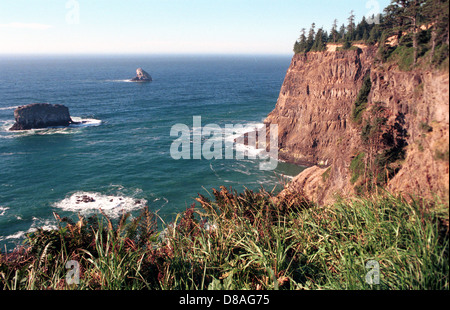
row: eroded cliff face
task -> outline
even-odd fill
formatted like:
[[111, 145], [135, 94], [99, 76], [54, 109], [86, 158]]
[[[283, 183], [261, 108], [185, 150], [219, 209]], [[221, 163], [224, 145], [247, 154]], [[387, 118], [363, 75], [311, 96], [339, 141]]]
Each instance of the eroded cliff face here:
[[[266, 124], [275, 123], [279, 126], [279, 149], [280, 158], [287, 161], [302, 164], [330, 163], [338, 157], [345, 157], [348, 145], [355, 133], [349, 122], [349, 118], [352, 108], [352, 104], [358, 93], [365, 75], [369, 72], [375, 51], [368, 49], [358, 51], [336, 52], [317, 52], [295, 55], [287, 72], [275, 109], [269, 115], [265, 121]], [[345, 152], [336, 154], [336, 148]]]
[[373, 84], [371, 93], [370, 102], [383, 102], [394, 115], [404, 114], [404, 128], [407, 132], [406, 158], [401, 163], [401, 170], [388, 182], [387, 187], [392, 192], [400, 192], [428, 198], [437, 195], [447, 200], [449, 196], [449, 77], [448, 73], [433, 71], [416, 70], [411, 72], [402, 72], [394, 67], [378, 67], [372, 71], [371, 78]]
[[[387, 181], [387, 188], [393, 191], [430, 197], [435, 193], [448, 198], [448, 139], [449, 127], [448, 104], [449, 97], [448, 80], [448, 73], [416, 70], [412, 72], [403, 72], [392, 66], [375, 64], [375, 51], [372, 47], [357, 50], [332, 52], [319, 52], [295, 55], [288, 70], [275, 108], [265, 120], [265, 124], [279, 124], [279, 158], [292, 163], [311, 165], [291, 182], [285, 191], [293, 190], [304, 192], [307, 197], [319, 203], [332, 203], [338, 196], [345, 197], [354, 195], [359, 184], [352, 174], [351, 167], [352, 161], [363, 151], [366, 155], [365, 162], [367, 166], [369, 154], [376, 155], [378, 146], [371, 146], [363, 142], [362, 135], [365, 119], [373, 119], [374, 111], [383, 110], [383, 129], [392, 141], [404, 141], [401, 149], [405, 156], [396, 162], [395, 173]], [[362, 114], [363, 121], [356, 123], [352, 114], [353, 107], [366, 75], [370, 76], [371, 86], [367, 106]]]

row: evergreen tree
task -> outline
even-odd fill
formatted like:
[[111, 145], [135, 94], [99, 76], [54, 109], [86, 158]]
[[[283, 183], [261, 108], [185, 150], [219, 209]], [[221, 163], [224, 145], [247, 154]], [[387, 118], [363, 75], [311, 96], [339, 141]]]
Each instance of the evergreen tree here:
[[[355, 40], [364, 40], [368, 39], [368, 34], [370, 30], [370, 26], [367, 22], [364, 16], [363, 17], [360, 23], [356, 26], [355, 33]], [[364, 39], [364, 33], [366, 33], [366, 39]]]
[[379, 25], [374, 25], [371, 30], [369, 36], [369, 37], [367, 41], [368, 44], [374, 44], [378, 42], [381, 36], [381, 29]]
[[310, 28], [306, 42], [306, 50], [304, 51], [308, 52], [312, 47], [314, 43], [315, 37], [315, 23], [312, 23], [311, 28]]
[[354, 23], [355, 19], [354, 11], [352, 10], [348, 19], [347, 32], [347, 39], [349, 39], [351, 41], [355, 40], [354, 39], [355, 21]]
[[369, 32], [368, 34], [367, 30], [364, 30], [362, 38], [363, 41], [367, 43], [369, 38]]
[[326, 36], [324, 31], [323, 28], [321, 28], [317, 31], [313, 45], [311, 49], [311, 50], [316, 51], [322, 51], [326, 50]]
[[442, 43], [449, 44], [449, 0], [427, 0], [423, 7], [423, 15], [427, 16], [424, 21], [427, 26], [431, 24], [431, 46], [430, 59], [433, 60], [435, 54], [436, 46]]
[[346, 33], [346, 28], [344, 24], [342, 24], [339, 31], [339, 40], [337, 41], [343, 41], [345, 39]]
[[304, 53], [306, 50], [306, 29], [304, 28], [302, 28], [300, 37], [299, 38], [295, 43], [294, 46], [294, 51], [296, 54], [299, 53]]
[[342, 48], [343, 50], [347, 50], [351, 48], [352, 46], [351, 42], [347, 36], [343, 44]]
[[339, 34], [337, 30], [338, 25], [337, 27], [338, 20], [336, 18], [333, 23], [332, 28], [330, 34], [330, 41], [333, 41], [331, 42], [336, 43], [339, 37]]
[[421, 14], [422, 6], [426, 0], [392, 0], [391, 4], [388, 8], [391, 10], [391, 14], [396, 14], [393, 16], [396, 20], [396, 22], [399, 27], [399, 31], [406, 31], [412, 33], [413, 43], [413, 65], [415, 65], [417, 61], [418, 47], [418, 30], [419, 26], [418, 23]]

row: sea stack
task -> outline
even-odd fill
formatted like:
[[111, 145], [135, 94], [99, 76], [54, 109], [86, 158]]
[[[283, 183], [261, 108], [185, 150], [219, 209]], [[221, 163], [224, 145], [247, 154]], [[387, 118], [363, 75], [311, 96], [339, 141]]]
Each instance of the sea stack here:
[[138, 82], [150, 82], [152, 81], [152, 77], [145, 71], [141, 68], [139, 68], [136, 70], [136, 74], [137, 74], [135, 78], [131, 79], [131, 81]]
[[19, 107], [14, 111], [15, 123], [9, 130], [11, 131], [24, 130], [36, 129], [60, 126], [68, 126], [73, 123], [69, 113], [69, 110], [66, 106], [58, 104], [40, 103], [35, 103]]

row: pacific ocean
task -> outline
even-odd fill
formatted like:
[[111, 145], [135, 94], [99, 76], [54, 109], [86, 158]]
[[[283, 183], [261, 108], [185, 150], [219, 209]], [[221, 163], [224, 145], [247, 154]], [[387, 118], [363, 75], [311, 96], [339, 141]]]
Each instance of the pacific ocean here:
[[[304, 168], [280, 162], [274, 171], [260, 170], [258, 159], [172, 159], [170, 148], [176, 137], [170, 136], [171, 128], [178, 123], [193, 127], [193, 116], [201, 116], [202, 124], [231, 125], [239, 124], [259, 126], [275, 106], [283, 80], [290, 62], [290, 56], [139, 56], [1, 56], [0, 61], [0, 245], [8, 250], [21, 243], [27, 233], [38, 227], [51, 228], [56, 225], [53, 212], [76, 219], [78, 213], [88, 215], [97, 212], [101, 208], [111, 217], [117, 217], [124, 211], [137, 212], [144, 206], [155, 212], [167, 223], [192, 204], [198, 192], [208, 197], [212, 189], [224, 186], [241, 191], [245, 188], [258, 191], [262, 186], [269, 191], [282, 189], [282, 184]], [[36, 102], [44, 102], [67, 105], [74, 120], [84, 120], [87, 124], [66, 128], [55, 128], [22, 132], [9, 132], [8, 128], [14, 123], [14, 108]], [[147, 71], [154, 78], [151, 83], [130, 83], [138, 66]]]

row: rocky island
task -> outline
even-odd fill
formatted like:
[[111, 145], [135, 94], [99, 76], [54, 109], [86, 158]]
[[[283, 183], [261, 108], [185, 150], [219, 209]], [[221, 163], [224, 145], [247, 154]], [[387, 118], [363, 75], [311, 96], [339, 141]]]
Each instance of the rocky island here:
[[60, 126], [68, 126], [76, 123], [70, 118], [69, 110], [66, 106], [58, 104], [40, 103], [35, 103], [23, 106], [19, 106], [14, 112], [15, 124], [8, 130], [12, 131], [36, 129]]
[[145, 71], [141, 68], [138, 68], [136, 71], [136, 77], [135, 77], [130, 81], [137, 82], [150, 82], [152, 81], [152, 77]]

